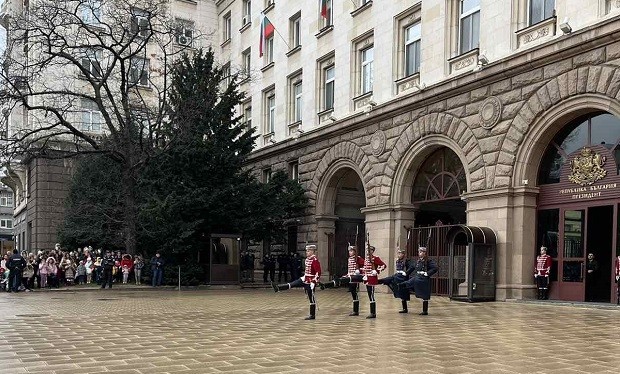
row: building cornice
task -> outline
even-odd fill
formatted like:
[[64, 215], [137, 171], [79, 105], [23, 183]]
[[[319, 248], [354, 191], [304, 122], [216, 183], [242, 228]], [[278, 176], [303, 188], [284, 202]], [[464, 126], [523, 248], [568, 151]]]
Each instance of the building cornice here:
[[340, 120], [305, 132], [302, 137], [287, 139], [277, 144], [256, 150], [248, 157], [248, 163], [256, 163], [298, 149], [304, 148], [320, 139], [330, 139], [382, 121], [447, 99], [518, 75], [563, 59], [569, 58], [613, 43], [620, 39], [620, 15], [602, 21], [596, 24], [538, 45], [516, 52], [505, 58], [489, 63], [481, 71], [462, 74], [454, 77], [450, 77], [423, 90], [405, 94], [378, 105], [368, 112], [355, 112]]

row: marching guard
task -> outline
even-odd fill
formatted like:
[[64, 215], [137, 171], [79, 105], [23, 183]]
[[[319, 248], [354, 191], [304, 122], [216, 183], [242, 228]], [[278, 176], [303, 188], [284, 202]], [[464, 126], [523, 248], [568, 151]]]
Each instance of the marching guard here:
[[401, 299], [402, 309], [398, 313], [408, 313], [408, 301], [410, 301], [410, 293], [408, 289], [404, 288], [398, 288], [397, 285], [408, 280], [406, 272], [412, 265], [410, 260], [406, 259], [406, 254], [405, 250], [399, 249], [397, 251], [397, 259], [395, 263], [395, 271], [394, 275], [377, 280], [379, 284], [387, 285], [393, 293], [394, 297]]
[[408, 277], [413, 273], [414, 276], [406, 281], [398, 284], [398, 289], [400, 290], [404, 288], [409, 289], [413, 289], [416, 297], [423, 300], [423, 309], [420, 315], [428, 315], [428, 307], [431, 294], [431, 290], [430, 277], [438, 271], [438, 267], [433, 259], [427, 258], [427, 247], [419, 247], [418, 252], [419, 257], [415, 263], [407, 269], [406, 276]]
[[544, 245], [540, 249], [540, 254], [541, 255], [537, 256], [534, 276], [536, 281], [537, 289], [537, 299], [541, 300], [548, 299], [548, 295], [549, 277], [550, 272], [552, 263], [552, 257], [547, 254], [547, 249]]
[[289, 283], [277, 285], [273, 282], [270, 282], [275, 292], [287, 290], [297, 287], [303, 287], [308, 297], [310, 304], [310, 315], [304, 319], [307, 320], [314, 320], [316, 313], [316, 301], [314, 291], [315, 287], [319, 280], [321, 272], [321, 265], [316, 255], [317, 245], [306, 245], [305, 273], [302, 277]]
[[366, 254], [363, 267], [363, 281], [366, 286], [367, 291], [370, 303], [370, 314], [365, 318], [376, 318], [376, 314], [375, 287], [378, 283], [378, 274], [386, 268], [386, 264], [377, 256], [374, 257], [375, 247], [371, 246], [367, 238], [366, 249]]
[[359, 298], [358, 293], [359, 289], [359, 285], [363, 280], [363, 275], [361, 275], [360, 270], [364, 265], [364, 259], [357, 255], [357, 247], [353, 245], [348, 245], [348, 256], [347, 274], [341, 277], [335, 279], [327, 283], [319, 283], [321, 290], [328, 288], [336, 288], [347, 285], [351, 294], [353, 302], [353, 310], [348, 316], [359, 316]]

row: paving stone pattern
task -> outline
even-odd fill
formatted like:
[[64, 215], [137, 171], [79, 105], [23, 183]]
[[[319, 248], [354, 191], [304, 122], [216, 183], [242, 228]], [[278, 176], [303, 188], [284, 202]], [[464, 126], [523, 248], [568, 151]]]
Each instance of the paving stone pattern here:
[[293, 290], [277, 294], [265, 289], [250, 290], [162, 291], [125, 291], [112, 289], [103, 291], [63, 292], [42, 292], [0, 295], [0, 373], [275, 373], [599, 373], [618, 373], [620, 368], [620, 307], [598, 308], [537, 303], [517, 303], [505, 302], [470, 304], [450, 301], [445, 298], [432, 298], [429, 316], [418, 316], [421, 302], [413, 300], [410, 314], [397, 314], [401, 302], [386, 294], [378, 294], [378, 319], [367, 321], [368, 303], [362, 300], [360, 317], [349, 317], [350, 297], [344, 290], [317, 291], [318, 309], [316, 321], [303, 321], [308, 309], [302, 290]]

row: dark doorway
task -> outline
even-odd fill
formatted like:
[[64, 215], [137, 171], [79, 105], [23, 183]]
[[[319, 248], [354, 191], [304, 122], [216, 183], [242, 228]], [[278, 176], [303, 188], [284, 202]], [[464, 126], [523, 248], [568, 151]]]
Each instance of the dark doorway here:
[[594, 258], [598, 263], [598, 268], [591, 273], [586, 273], [586, 300], [598, 302], [610, 302], [611, 276], [611, 264], [614, 228], [613, 227], [613, 206], [600, 206], [588, 208], [587, 245], [587, 252], [594, 254]]
[[[334, 252], [330, 259], [330, 274], [337, 276], [341, 276], [347, 274], [348, 245], [358, 245], [358, 255], [364, 256], [363, 250], [365, 243], [365, 229], [364, 220], [358, 219], [338, 219], [335, 224], [335, 243]], [[356, 232], [357, 234], [357, 242], [356, 239]]]

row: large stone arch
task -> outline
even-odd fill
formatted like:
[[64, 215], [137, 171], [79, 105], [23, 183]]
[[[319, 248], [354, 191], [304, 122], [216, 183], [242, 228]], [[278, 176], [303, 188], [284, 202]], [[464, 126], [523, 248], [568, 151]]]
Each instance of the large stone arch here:
[[[502, 144], [495, 170], [494, 187], [505, 187], [511, 185], [520, 185], [524, 179], [533, 179], [524, 169], [533, 154], [537, 154], [536, 148], [531, 149], [534, 144], [550, 134], [543, 132], [554, 123], [559, 126], [562, 121], [570, 120], [571, 115], [575, 117], [589, 108], [609, 111], [617, 105], [620, 88], [620, 69], [609, 66], [586, 66], [571, 70], [551, 79], [532, 94], [524, 103], [511, 123]], [[515, 174], [515, 163], [521, 169]], [[529, 145], [523, 145], [527, 138]]]
[[568, 98], [555, 105], [546, 111], [530, 125], [529, 131], [523, 138], [515, 157], [513, 186], [521, 186], [526, 179], [529, 184], [534, 185], [538, 178], [538, 172], [545, 150], [556, 134], [568, 123], [580, 116], [595, 111], [605, 111], [620, 118], [620, 100], [599, 94], [586, 93]]
[[309, 187], [310, 203], [315, 206], [317, 215], [325, 214], [328, 209], [325, 205], [326, 201], [326, 195], [329, 183], [332, 178], [336, 173], [344, 168], [349, 168], [355, 171], [359, 176], [363, 184], [366, 197], [366, 203], [369, 204], [370, 196], [370, 192], [373, 187], [372, 164], [365, 152], [355, 143], [348, 141], [344, 141], [333, 146], [325, 153], [317, 167]]
[[[447, 113], [432, 113], [423, 116], [409, 124], [397, 140], [391, 152], [385, 165], [384, 175], [381, 180], [379, 195], [389, 197], [393, 201], [393, 189], [397, 181], [405, 181], [405, 175], [415, 154], [409, 151], [412, 147], [416, 150], [430, 149], [434, 144], [448, 146], [459, 155], [468, 174], [468, 191], [486, 189], [487, 184], [482, 151], [478, 141], [473, 132], [465, 122], [459, 118]], [[396, 192], [402, 196], [403, 187], [398, 186], [402, 189]]]
[[[432, 134], [420, 139], [411, 146], [402, 157], [395, 172], [391, 188], [392, 193], [390, 202], [393, 204], [410, 204], [411, 200], [413, 184], [419, 168], [426, 160], [428, 156], [440, 147], [447, 147], [456, 153], [463, 165], [467, 165], [467, 159], [465, 154], [459, 145], [452, 139], [444, 135]], [[467, 190], [470, 191], [470, 178], [469, 171], [465, 168], [467, 184]]]

